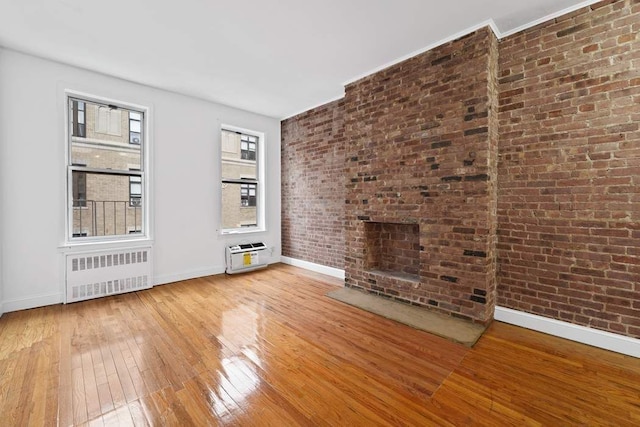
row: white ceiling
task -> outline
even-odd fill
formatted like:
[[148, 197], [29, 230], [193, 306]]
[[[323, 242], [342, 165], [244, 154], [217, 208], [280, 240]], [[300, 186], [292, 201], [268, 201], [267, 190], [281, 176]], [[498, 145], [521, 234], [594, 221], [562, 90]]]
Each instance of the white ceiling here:
[[346, 83], [493, 20], [498, 35], [506, 35], [541, 19], [596, 2], [575, 0], [325, 0], [318, 1], [290, 0], [0, 0], [0, 45], [17, 50], [140, 83], [221, 103], [280, 119], [343, 96]]

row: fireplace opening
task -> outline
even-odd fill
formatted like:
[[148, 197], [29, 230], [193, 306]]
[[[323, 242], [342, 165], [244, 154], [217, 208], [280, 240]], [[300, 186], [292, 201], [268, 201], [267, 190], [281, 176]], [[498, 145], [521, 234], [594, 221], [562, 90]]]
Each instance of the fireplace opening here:
[[420, 259], [419, 224], [413, 224], [376, 222], [365, 222], [366, 250], [366, 261], [365, 268], [370, 271], [406, 280], [419, 281]]

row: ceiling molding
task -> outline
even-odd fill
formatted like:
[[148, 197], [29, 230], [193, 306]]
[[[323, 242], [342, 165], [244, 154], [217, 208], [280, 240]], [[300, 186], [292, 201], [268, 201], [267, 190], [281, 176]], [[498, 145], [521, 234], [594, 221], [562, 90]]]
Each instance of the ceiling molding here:
[[520, 26], [508, 31], [504, 32], [500, 38], [504, 38], [536, 26], [543, 23], [573, 12], [582, 8], [590, 6], [601, 1], [602, 0], [588, 0], [573, 6], [569, 7], [557, 12], [547, 15], [543, 17]]
[[369, 71], [356, 76], [343, 83], [345, 87], [355, 82], [406, 60], [431, 50], [442, 45], [467, 35], [482, 28], [489, 27], [500, 40], [501, 37], [500, 32], [493, 19], [490, 19], [458, 32], [438, 41], [418, 50], [402, 56], [394, 60], [384, 64]]

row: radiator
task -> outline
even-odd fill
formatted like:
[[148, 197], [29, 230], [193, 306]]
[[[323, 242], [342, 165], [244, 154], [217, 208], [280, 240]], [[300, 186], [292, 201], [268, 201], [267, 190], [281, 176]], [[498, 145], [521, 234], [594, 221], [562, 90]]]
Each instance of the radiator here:
[[100, 297], [145, 289], [152, 287], [151, 252], [151, 247], [111, 250], [107, 251], [66, 254], [66, 303], [75, 302]]
[[267, 255], [267, 246], [261, 242], [249, 243], [230, 246], [226, 247], [226, 273], [229, 274], [244, 272], [266, 267], [268, 258]]

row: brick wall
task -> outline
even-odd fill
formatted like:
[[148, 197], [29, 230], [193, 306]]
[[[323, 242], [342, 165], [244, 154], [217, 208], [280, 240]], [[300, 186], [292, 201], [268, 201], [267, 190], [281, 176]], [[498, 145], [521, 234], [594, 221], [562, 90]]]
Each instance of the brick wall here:
[[500, 96], [499, 237], [498, 303], [502, 306], [640, 338], [640, 170], [640, 4], [636, 1], [605, 1], [502, 40], [500, 44]]
[[336, 101], [283, 121], [281, 126], [282, 144], [281, 153], [282, 177], [282, 255], [344, 270], [344, 230], [345, 170], [344, 101]]
[[[487, 307], [487, 297], [495, 287], [494, 263], [495, 223], [495, 159], [497, 155], [496, 132], [489, 132], [489, 127], [496, 125], [495, 114], [490, 114], [491, 104], [498, 97], [490, 94], [497, 67], [489, 62], [495, 61], [496, 41], [491, 30], [485, 28], [348, 85], [345, 98], [345, 123], [347, 139], [346, 256], [346, 285], [365, 289], [414, 304], [427, 306], [482, 323], [492, 319], [493, 307]], [[376, 249], [367, 245], [366, 222], [404, 224], [415, 224], [419, 230], [420, 266], [417, 281], [405, 280], [367, 268], [368, 252]]]
[[[332, 157], [328, 170], [315, 170], [318, 179], [343, 180], [349, 187], [346, 230], [326, 229], [334, 237], [344, 232], [348, 242], [363, 243], [356, 220], [395, 222], [405, 212], [405, 221], [420, 225], [421, 261], [431, 266], [421, 271], [420, 295], [409, 282], [386, 277], [387, 287], [372, 278], [347, 278], [353, 283], [396, 297], [403, 295], [456, 313], [452, 303], [460, 303], [466, 316], [487, 319], [496, 296], [498, 305], [634, 337], [640, 337], [640, 80], [640, 4], [636, 1], [604, 1], [496, 42], [482, 31], [441, 47], [348, 86], [346, 102], [350, 150], [344, 153], [346, 174]], [[297, 157], [310, 157], [301, 140], [315, 141], [334, 126], [342, 126], [344, 118], [333, 103], [283, 122], [283, 145], [298, 144]], [[286, 204], [295, 197], [323, 210], [318, 192], [304, 199], [302, 193], [283, 186], [283, 223], [293, 228], [283, 238], [290, 247], [303, 244], [305, 227], [317, 213], [290, 212]], [[479, 60], [487, 63], [488, 75], [477, 75], [478, 88], [471, 84], [467, 90], [483, 92], [485, 100], [477, 103], [472, 95], [464, 113], [451, 116], [451, 100], [466, 71], [477, 69]], [[323, 250], [309, 245], [304, 252], [285, 251], [286, 255], [328, 265]], [[283, 168], [287, 175], [303, 174], [302, 161], [283, 156]], [[431, 299], [445, 282], [451, 283], [451, 298]], [[440, 74], [437, 67], [460, 60], [462, 53], [467, 70], [453, 67]], [[347, 265], [367, 260], [351, 250], [346, 253]], [[376, 159], [388, 159], [375, 167], [356, 164]], [[457, 49], [470, 41], [478, 44], [475, 54], [472, 47]], [[356, 188], [364, 189], [363, 196], [353, 197]], [[487, 303], [469, 305], [470, 297]], [[475, 141], [459, 143], [477, 132]], [[461, 149], [469, 144], [482, 146], [473, 150]], [[446, 172], [438, 181], [434, 171]], [[297, 128], [295, 139], [286, 131]], [[432, 114], [435, 108], [443, 108], [443, 114]]]

